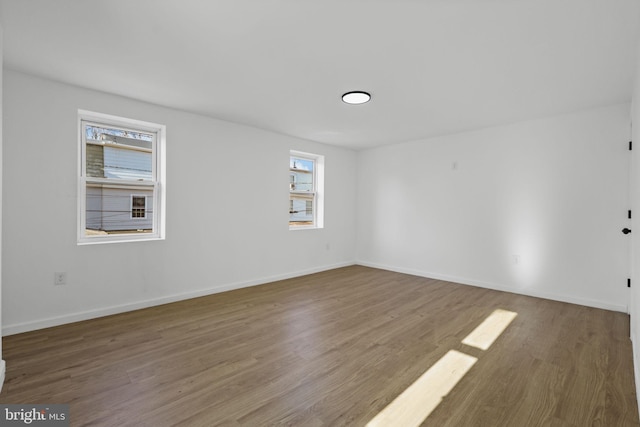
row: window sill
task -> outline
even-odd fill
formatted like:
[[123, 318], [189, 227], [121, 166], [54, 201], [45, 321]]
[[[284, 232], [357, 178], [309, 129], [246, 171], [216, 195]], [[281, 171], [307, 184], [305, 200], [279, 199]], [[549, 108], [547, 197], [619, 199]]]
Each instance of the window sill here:
[[289, 229], [290, 231], [307, 230], [321, 229], [324, 227], [320, 227], [316, 225], [310, 225], [308, 226], [290, 226]]
[[165, 240], [165, 238], [157, 235], [148, 235], [146, 236], [120, 236], [106, 237], [82, 238], [78, 239], [77, 244], [79, 246], [100, 244], [121, 243], [145, 242], [152, 241], [158, 241]]

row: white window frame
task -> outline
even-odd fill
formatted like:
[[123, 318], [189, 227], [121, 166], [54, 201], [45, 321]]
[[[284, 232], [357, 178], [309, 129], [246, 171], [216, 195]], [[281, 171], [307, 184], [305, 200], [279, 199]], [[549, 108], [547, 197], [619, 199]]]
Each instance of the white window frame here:
[[[78, 202], [77, 241], [78, 245], [156, 240], [165, 240], [166, 180], [166, 160], [165, 156], [166, 138], [166, 127], [160, 124], [83, 110], [78, 110], [78, 191]], [[154, 134], [155, 138], [152, 143], [152, 180], [146, 181], [88, 177], [86, 171], [86, 149], [87, 143], [84, 128], [85, 123], [105, 127], [110, 127]], [[134, 190], [148, 189], [153, 191], [152, 216], [152, 231], [148, 233], [127, 233], [90, 236], [86, 235], [86, 204], [87, 184], [113, 185]], [[149, 206], [146, 200], [145, 215], [147, 215]]]
[[289, 224], [289, 230], [294, 231], [298, 230], [319, 229], [324, 228], [324, 170], [325, 160], [323, 155], [304, 152], [294, 150], [290, 150], [289, 157], [289, 165], [292, 157], [298, 158], [314, 162], [313, 175], [313, 187], [312, 191], [297, 191], [290, 188], [289, 195], [289, 201], [291, 194], [298, 194], [307, 196], [312, 194], [313, 200], [313, 220], [311, 225], [293, 225]]
[[[147, 218], [147, 213], [148, 209], [147, 200], [148, 200], [147, 195], [139, 194], [131, 194], [130, 197], [130, 219], [135, 220], [146, 220]], [[135, 216], [133, 215], [134, 209], [139, 209], [139, 207], [134, 208], [133, 203], [134, 198], [144, 198], [144, 216]]]

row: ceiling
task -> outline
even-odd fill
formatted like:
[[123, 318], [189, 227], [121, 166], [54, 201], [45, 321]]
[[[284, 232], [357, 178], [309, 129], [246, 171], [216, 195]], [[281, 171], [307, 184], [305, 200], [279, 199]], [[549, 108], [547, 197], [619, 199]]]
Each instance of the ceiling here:
[[[640, 2], [634, 0], [88, 0], [0, 0], [0, 18], [4, 32], [4, 67], [55, 80], [329, 144], [358, 149], [447, 134], [630, 101], [640, 28]], [[358, 107], [342, 103], [340, 95], [353, 89], [371, 92], [373, 100]]]

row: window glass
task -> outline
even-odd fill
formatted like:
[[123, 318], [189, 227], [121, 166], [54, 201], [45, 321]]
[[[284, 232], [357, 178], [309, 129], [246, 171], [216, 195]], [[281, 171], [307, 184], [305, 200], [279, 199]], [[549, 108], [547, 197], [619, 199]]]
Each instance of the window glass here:
[[290, 229], [314, 228], [322, 227], [322, 217], [318, 208], [322, 203], [322, 195], [319, 189], [322, 183], [322, 174], [323, 156], [292, 151], [290, 154], [289, 175], [289, 189], [290, 193], [289, 202], [289, 223]]
[[146, 204], [147, 196], [132, 195], [131, 204], [131, 218], [138, 218], [142, 219], [146, 218]]

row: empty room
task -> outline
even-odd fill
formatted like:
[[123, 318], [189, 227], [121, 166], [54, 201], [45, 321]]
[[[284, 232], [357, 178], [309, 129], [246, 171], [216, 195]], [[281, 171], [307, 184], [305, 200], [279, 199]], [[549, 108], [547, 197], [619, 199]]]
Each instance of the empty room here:
[[0, 425], [119, 426], [640, 426], [637, 395], [640, 364], [640, 1], [634, 0], [349, 0], [345, 1], [237, 0], [0, 0], [1, 270]]

